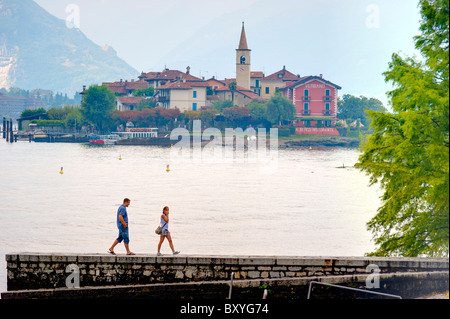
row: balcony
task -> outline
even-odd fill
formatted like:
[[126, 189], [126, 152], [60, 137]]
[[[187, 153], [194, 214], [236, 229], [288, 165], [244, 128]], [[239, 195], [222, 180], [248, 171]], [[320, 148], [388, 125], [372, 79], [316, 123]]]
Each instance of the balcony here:
[[304, 96], [300, 99], [302, 99], [302, 101], [311, 101], [311, 97], [309, 96]]
[[331, 110], [323, 110], [323, 115], [326, 116], [330, 116], [331, 114]]
[[169, 97], [167, 96], [159, 96], [158, 99], [159, 102], [169, 102]]
[[330, 96], [323, 96], [323, 101], [326, 102], [331, 102], [332, 101], [332, 97]]
[[303, 111], [302, 109], [302, 115], [306, 116], [311, 115], [311, 111], [309, 110], [304, 109]]

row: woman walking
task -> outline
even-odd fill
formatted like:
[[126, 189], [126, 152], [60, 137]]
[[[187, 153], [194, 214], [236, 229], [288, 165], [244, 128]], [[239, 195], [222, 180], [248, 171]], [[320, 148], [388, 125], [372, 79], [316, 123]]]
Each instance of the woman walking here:
[[173, 253], [173, 255], [176, 255], [180, 253], [179, 251], [175, 251], [170, 233], [168, 228], [169, 222], [169, 207], [165, 206], [163, 209], [163, 213], [161, 216], [161, 223], [162, 231], [160, 236], [160, 240], [158, 245], [158, 249], [157, 256], [163, 256], [160, 251], [162, 244], [167, 237], [168, 242]]

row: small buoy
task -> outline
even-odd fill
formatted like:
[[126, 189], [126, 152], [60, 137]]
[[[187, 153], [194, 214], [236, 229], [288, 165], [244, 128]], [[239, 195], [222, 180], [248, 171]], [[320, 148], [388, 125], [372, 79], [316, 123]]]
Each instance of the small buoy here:
[[171, 144], [171, 148], [173, 148], [173, 144]]
[[63, 167], [61, 167], [61, 169], [59, 173], [61, 174], [65, 173], [63, 171]]
[[170, 170], [169, 165], [167, 165], [166, 171], [169, 172]]
[[312, 150], [312, 147], [309, 147], [310, 150]]
[[119, 160], [122, 160], [121, 154], [119, 157]]

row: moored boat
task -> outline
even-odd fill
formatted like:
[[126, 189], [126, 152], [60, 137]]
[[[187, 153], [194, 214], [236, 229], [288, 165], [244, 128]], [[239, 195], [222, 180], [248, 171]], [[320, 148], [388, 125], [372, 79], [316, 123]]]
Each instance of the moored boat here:
[[116, 142], [117, 141], [121, 139], [122, 138], [118, 135], [114, 134], [110, 134], [108, 135], [93, 135], [89, 137], [89, 141], [91, 144], [100, 145], [114, 145]]

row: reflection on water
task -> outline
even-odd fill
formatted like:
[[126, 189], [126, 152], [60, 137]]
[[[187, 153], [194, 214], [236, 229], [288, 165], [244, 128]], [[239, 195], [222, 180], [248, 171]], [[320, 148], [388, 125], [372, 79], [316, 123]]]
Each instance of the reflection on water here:
[[[170, 148], [122, 146], [99, 147], [77, 144], [16, 143], [11, 145], [0, 140], [0, 226], [0, 291], [6, 290], [6, 278], [4, 254], [11, 252], [59, 252], [104, 253], [116, 236], [116, 210], [125, 196], [133, 200], [128, 210], [130, 225], [130, 248], [137, 253], [156, 253], [157, 237], [154, 233], [163, 207], [169, 205], [171, 214], [170, 228], [176, 249], [185, 254], [281, 255], [316, 256], [320, 255], [337, 256], [362, 255], [372, 249], [371, 234], [366, 231], [366, 224], [375, 213], [380, 203], [378, 189], [368, 186], [368, 177], [352, 167], [358, 159], [358, 150], [336, 148], [279, 150], [276, 171], [271, 174], [263, 174], [258, 164], [244, 163], [215, 164], [211, 163], [170, 162]], [[170, 253], [168, 245], [164, 243], [162, 253]], [[116, 251], [124, 254], [123, 246], [117, 246]], [[166, 173], [166, 166], [170, 163], [170, 172]], [[62, 166], [65, 174], [59, 174]]]

